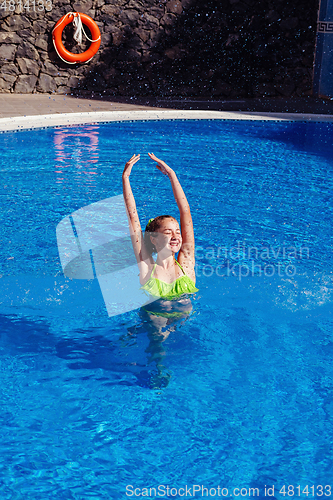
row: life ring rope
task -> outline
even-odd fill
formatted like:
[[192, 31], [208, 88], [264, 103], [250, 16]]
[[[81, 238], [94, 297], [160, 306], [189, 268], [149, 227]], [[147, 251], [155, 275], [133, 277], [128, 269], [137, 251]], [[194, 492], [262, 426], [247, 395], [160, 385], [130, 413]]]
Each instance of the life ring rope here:
[[99, 41], [101, 39], [100, 35], [96, 40], [91, 40], [87, 35], [84, 30], [83, 25], [82, 25], [81, 29], [86, 38], [86, 39], [92, 43]]
[[[52, 33], [53, 44], [58, 55], [62, 61], [68, 64], [76, 64], [79, 62], [89, 62], [94, 56], [99, 49], [101, 37], [99, 29], [96, 23], [87, 15], [77, 12], [69, 12], [60, 19], [55, 26]], [[81, 43], [82, 37], [76, 34], [78, 31], [83, 33], [87, 40], [91, 42], [91, 45], [88, 50], [80, 54], [75, 54], [68, 51], [64, 47], [61, 39], [63, 30], [71, 21], [76, 25], [77, 29], [74, 35], [74, 39], [80, 43]], [[92, 32], [92, 34], [98, 35], [96, 39], [90, 39], [83, 28], [83, 22], [87, 25]], [[75, 24], [74, 22], [75, 18], [79, 20]], [[65, 23], [65, 25], [61, 28], [61, 23]], [[73, 18], [70, 22], [69, 18], [72, 16]], [[83, 19], [82, 23], [81, 15]], [[86, 57], [90, 57], [87, 60]], [[66, 55], [68, 59], [65, 58]]]

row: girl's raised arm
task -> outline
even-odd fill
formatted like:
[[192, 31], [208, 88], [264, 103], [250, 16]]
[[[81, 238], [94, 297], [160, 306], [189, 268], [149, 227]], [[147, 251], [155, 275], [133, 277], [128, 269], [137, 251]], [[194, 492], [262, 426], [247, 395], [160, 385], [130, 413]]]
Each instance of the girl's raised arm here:
[[194, 265], [194, 254], [195, 246], [193, 225], [192, 218], [188, 201], [175, 172], [163, 161], [159, 159], [152, 153], [148, 153], [149, 157], [157, 163], [157, 167], [161, 172], [169, 177], [173, 191], [174, 197], [180, 213], [180, 221], [182, 240], [182, 247], [180, 251], [183, 255], [179, 256], [178, 260], [182, 264], [181, 260], [184, 258], [189, 261], [190, 266]]
[[123, 191], [123, 195], [127, 213], [129, 222], [130, 233], [135, 256], [139, 265], [140, 273], [140, 277], [146, 275], [148, 270], [151, 259], [146, 250], [143, 239], [140, 221], [138, 215], [135, 201], [130, 184], [129, 178], [133, 165], [140, 159], [140, 155], [133, 155], [130, 160], [126, 164], [122, 175]]

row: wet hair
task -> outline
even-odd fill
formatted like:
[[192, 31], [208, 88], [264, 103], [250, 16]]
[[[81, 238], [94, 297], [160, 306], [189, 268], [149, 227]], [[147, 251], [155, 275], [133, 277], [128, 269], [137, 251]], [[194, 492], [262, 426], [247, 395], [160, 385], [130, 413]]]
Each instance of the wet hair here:
[[148, 223], [145, 229], [144, 238], [144, 243], [148, 253], [151, 255], [156, 252], [156, 250], [155, 246], [151, 241], [150, 237], [150, 233], [156, 233], [160, 226], [162, 221], [165, 219], [171, 219], [176, 220], [173, 216], [167, 215], [160, 215], [162, 216], [158, 216], [149, 222]]

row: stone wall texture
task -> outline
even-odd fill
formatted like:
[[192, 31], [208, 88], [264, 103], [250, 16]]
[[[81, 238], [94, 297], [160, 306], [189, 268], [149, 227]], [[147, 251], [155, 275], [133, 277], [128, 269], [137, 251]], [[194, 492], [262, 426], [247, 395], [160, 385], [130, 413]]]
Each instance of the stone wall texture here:
[[[318, 0], [77, 0], [5, 0], [0, 11], [0, 92], [81, 94], [96, 93], [119, 96], [187, 96], [224, 98], [270, 96], [311, 96]], [[89, 63], [70, 65], [61, 61], [54, 49], [52, 41], [52, 30], [59, 19], [69, 11], [83, 12], [93, 18], [100, 29], [102, 40], [100, 50]], [[73, 29], [71, 24], [64, 29], [63, 39], [65, 47], [72, 52], [83, 52], [90, 42], [79, 48], [73, 40]]]

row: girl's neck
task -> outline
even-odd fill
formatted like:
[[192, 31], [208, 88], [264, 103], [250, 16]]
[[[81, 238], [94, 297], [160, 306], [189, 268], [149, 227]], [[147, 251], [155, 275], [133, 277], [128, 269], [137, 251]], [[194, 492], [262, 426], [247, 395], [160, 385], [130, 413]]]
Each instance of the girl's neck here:
[[174, 266], [175, 262], [175, 257], [173, 254], [169, 256], [164, 258], [164, 259], [157, 255], [156, 264], [166, 270], [171, 268]]

